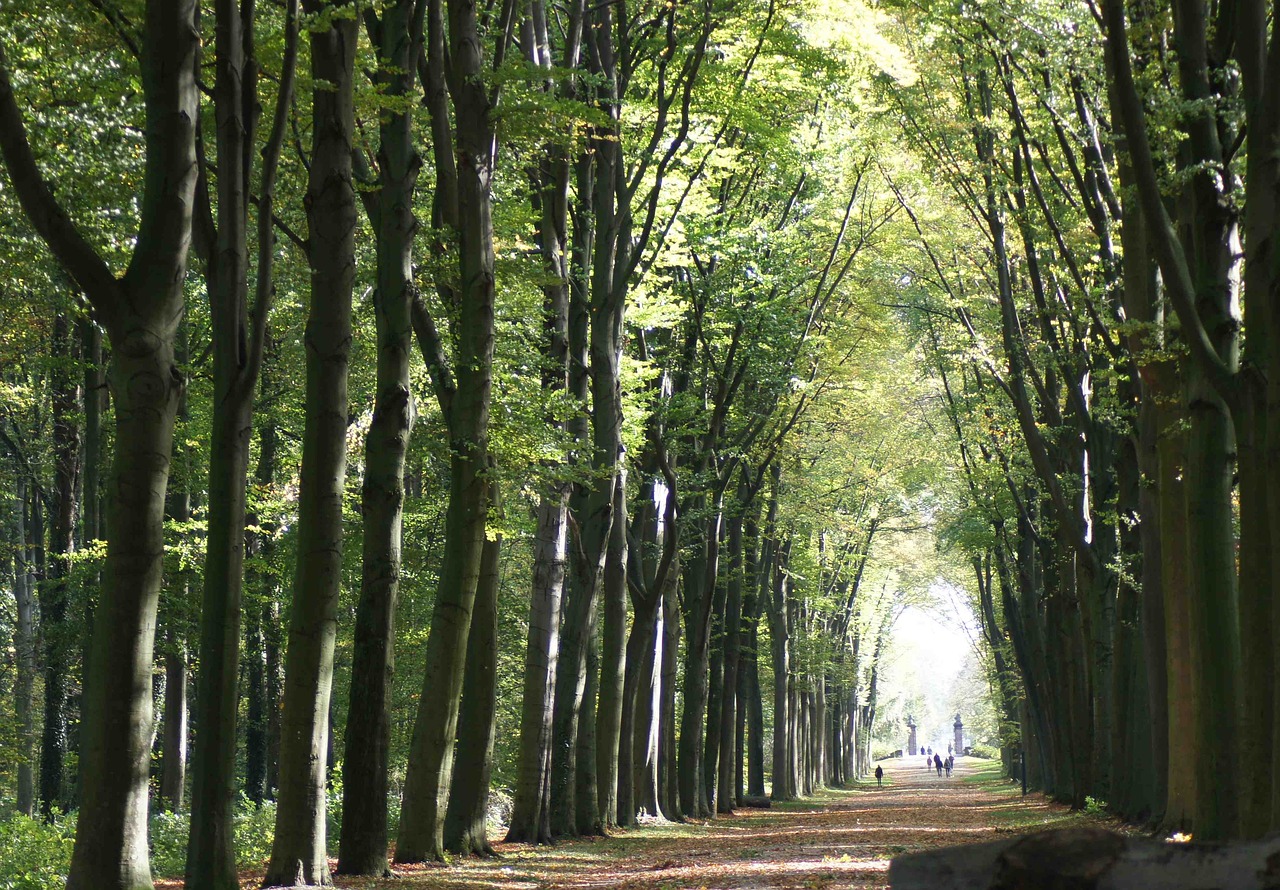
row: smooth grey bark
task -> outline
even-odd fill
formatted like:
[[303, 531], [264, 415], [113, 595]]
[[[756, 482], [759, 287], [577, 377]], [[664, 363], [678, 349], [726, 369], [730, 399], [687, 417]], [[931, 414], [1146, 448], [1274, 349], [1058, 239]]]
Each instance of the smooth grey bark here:
[[[624, 733], [622, 745], [630, 738], [631, 744], [632, 767], [630, 777], [633, 799], [631, 806], [636, 812], [656, 817], [662, 817], [658, 752], [660, 732], [660, 671], [664, 633], [663, 619], [660, 610], [655, 610], [649, 644], [645, 649], [639, 672], [639, 681], [634, 711], [634, 720], [630, 733]], [[623, 814], [622, 799], [627, 775], [622, 773], [620, 764], [619, 812]]]
[[550, 791], [552, 716], [557, 669], [560, 625], [560, 603], [563, 595], [567, 554], [567, 488], [545, 495], [538, 509], [528, 641], [526, 647], [524, 685], [522, 702], [518, 776], [507, 840], [531, 843], [549, 843], [551, 839]]
[[[738, 765], [738, 747], [737, 740], [740, 645], [744, 560], [742, 504], [730, 517], [728, 535], [729, 556], [726, 603], [721, 712], [720, 717], [718, 777], [715, 810], [719, 813], [731, 813], [736, 805]], [[740, 496], [745, 486], [740, 486]]]
[[[164, 678], [164, 701], [162, 721], [160, 775], [158, 805], [172, 812], [180, 812], [184, 807], [188, 757], [188, 653], [190, 573], [181, 567], [168, 581], [167, 608], [160, 610], [165, 637], [161, 644]], [[188, 523], [191, 519], [190, 466], [181, 466], [178, 472], [170, 476], [166, 502], [167, 519], [180, 524]], [[177, 359], [180, 366], [188, 363], [188, 335], [185, 321], [179, 333]], [[180, 398], [178, 412], [179, 431], [184, 428], [189, 419], [187, 396], [185, 391]], [[179, 448], [179, 465], [188, 464], [184, 449]]]
[[[394, 668], [395, 615], [400, 583], [405, 458], [415, 416], [410, 381], [414, 288], [411, 250], [417, 225], [412, 206], [421, 159], [414, 146], [410, 108], [397, 106], [381, 112], [378, 157], [378, 192], [365, 200], [377, 238], [377, 278], [373, 298], [377, 331], [376, 390], [371, 423], [366, 436], [361, 511], [364, 525], [361, 586], [357, 609], [343, 767], [343, 819], [336, 873], [378, 876], [389, 875], [387, 806], [390, 735], [390, 698]], [[413, 89], [415, 65], [422, 44], [425, 2], [402, 0], [386, 7], [379, 20], [369, 13], [370, 29], [384, 67], [374, 76], [381, 93], [401, 100]]]
[[[607, 546], [605, 570], [602, 589], [603, 610], [601, 663], [595, 735], [597, 809], [601, 828], [606, 830], [618, 824], [619, 747], [622, 740], [630, 747], [631, 737], [622, 733], [627, 631], [627, 514], [625, 469], [619, 468], [616, 476], [613, 507], [613, 521]], [[628, 779], [631, 771], [628, 757]]]
[[[613, 513], [587, 515], [588, 487], [575, 484], [569, 496], [569, 516], [571, 525], [569, 571], [563, 597], [557, 672], [553, 705], [550, 792], [552, 836], [570, 836], [577, 832], [577, 748], [586, 683], [590, 617], [594, 612], [604, 567], [605, 551], [603, 545]], [[589, 346], [591, 321], [590, 294], [584, 272], [568, 277], [571, 285], [568, 312], [568, 394], [576, 403], [585, 406], [590, 395]], [[573, 236], [573, 267], [578, 270], [590, 269], [595, 237], [594, 188], [595, 171], [593, 161], [583, 158], [575, 165], [578, 199]], [[586, 449], [590, 439], [590, 420], [584, 411], [565, 424], [572, 438]]]
[[[701, 758], [702, 781], [709, 812], [714, 813], [718, 811], [717, 781], [718, 777], [718, 761], [720, 750], [721, 711], [725, 690], [723, 684], [725, 625], [725, 613], [727, 601], [727, 586], [726, 579], [718, 566], [712, 600], [712, 611], [708, 639], [708, 656], [704, 720], [704, 734]], [[721, 522], [721, 548], [727, 543], [723, 516]]]
[[[551, 837], [551, 749], [553, 710], [559, 657], [561, 608], [564, 598], [567, 560], [569, 484], [557, 480], [542, 494], [536, 521], [529, 620], [521, 716], [517, 779], [507, 840], [549, 844]], [[551, 393], [568, 391], [569, 313], [570, 298], [568, 229], [570, 165], [561, 148], [549, 145], [541, 156], [538, 167], [531, 171], [531, 203], [538, 218], [537, 239], [548, 281], [544, 286], [543, 387]], [[522, 40], [530, 62], [549, 73], [552, 61], [545, 2], [531, 0], [522, 23]], [[562, 66], [566, 70], [575, 70], [579, 64], [584, 0], [577, 0], [570, 8]], [[549, 75], [542, 88], [550, 93], [556, 86]], [[551, 429], [563, 428], [563, 422], [549, 417]], [[572, 82], [558, 86], [561, 93], [572, 91]]]
[[681, 810], [688, 816], [701, 817], [712, 815], [703, 773], [703, 751], [708, 681], [711, 619], [713, 611], [713, 593], [717, 574], [722, 506], [718, 499], [706, 507], [709, 513], [697, 553], [685, 575], [685, 605], [683, 611], [686, 641], [684, 663], [684, 698], [681, 716], [678, 767]]
[[[1162, 391], [1170, 363], [1153, 359], [1164, 323], [1164, 311], [1159, 299], [1158, 275], [1148, 242], [1146, 221], [1139, 201], [1125, 200], [1122, 219], [1124, 302], [1126, 317], [1147, 324], [1128, 335], [1128, 345], [1138, 371], [1134, 384], [1139, 392], [1137, 415], [1134, 426], [1134, 444], [1141, 481], [1138, 496], [1140, 572], [1140, 620], [1147, 684], [1153, 780], [1150, 820], [1160, 825], [1167, 807], [1169, 780], [1169, 700], [1168, 643], [1166, 635], [1163, 541], [1160, 523], [1159, 413], [1156, 402], [1169, 399]], [[1132, 167], [1123, 159], [1119, 165], [1119, 180], [1123, 189], [1132, 189]]]
[[[502, 536], [495, 533], [484, 541], [475, 603], [467, 645], [467, 657], [460, 708], [457, 747], [466, 753], [453, 772], [444, 826], [444, 846], [450, 852], [488, 857], [495, 855], [487, 836], [487, 818], [497, 706], [498, 597]], [[501, 513], [496, 483], [490, 482], [491, 510]]]
[[627, 582], [633, 610], [633, 622], [627, 639], [618, 758], [618, 825], [632, 825], [638, 810], [660, 815], [657, 754], [660, 711], [659, 701], [662, 628], [661, 607], [665, 589], [678, 573], [679, 528], [676, 519], [676, 478], [668, 460], [660, 428], [652, 426], [646, 471], [662, 470], [668, 486], [660, 524], [656, 480], [651, 474], [642, 487], [637, 509], [628, 534]]
[[679, 649], [681, 626], [678, 593], [681, 573], [677, 567], [673, 567], [663, 591], [662, 612], [662, 628], [658, 728], [658, 780], [659, 806], [663, 815], [671, 821], [682, 821], [684, 817], [680, 808], [677, 763], [677, 731], [676, 690], [679, 667]]
[[147, 120], [140, 225], [128, 270], [117, 278], [60, 207], [37, 167], [13, 91], [4, 54], [0, 48], [0, 148], [17, 197], [36, 230], [94, 305], [113, 347], [112, 388], [116, 406], [116, 452], [109, 485], [108, 553], [85, 679], [80, 761], [83, 783], [76, 838], [67, 885], [71, 890], [151, 888], [146, 821], [155, 617], [162, 574], [164, 500], [177, 404], [184, 380], [174, 361], [174, 340], [181, 311], [196, 177], [195, 124], [197, 117], [195, 7], [189, 0], [152, 0], [146, 5], [141, 74]]
[[[463, 0], [448, 0], [447, 56], [444, 0], [428, 0], [427, 19], [428, 100], [434, 129], [447, 132], [449, 119], [444, 90], [447, 82], [454, 113], [454, 206], [449, 208], [458, 234], [458, 313], [456, 333], [456, 383], [446, 415], [452, 456], [449, 502], [446, 515], [447, 548], [427, 642], [423, 686], [413, 730], [394, 861], [402, 863], [444, 859], [443, 827], [451, 775], [469, 628], [478, 583], [488, 501], [486, 478], [494, 337], [494, 259], [491, 188], [497, 141], [492, 116], [494, 101], [482, 79], [485, 68], [475, 6]], [[451, 155], [448, 142], [437, 148], [437, 158]], [[511, 5], [506, 4], [502, 18], [509, 29]], [[448, 79], [444, 73], [446, 58], [453, 68]], [[449, 198], [436, 195], [438, 203], [449, 204]], [[506, 45], [500, 38], [498, 62]]]
[[271, 129], [263, 150], [258, 201], [258, 256], [255, 300], [251, 313], [249, 302], [249, 208], [253, 150], [256, 146], [258, 64], [254, 5], [221, 0], [215, 3], [215, 81], [213, 90], [217, 154], [217, 223], [206, 204], [196, 242], [206, 261], [206, 279], [210, 302], [214, 397], [208, 482], [208, 536], [203, 578], [195, 722], [197, 730], [192, 755], [192, 805], [185, 884], [191, 890], [233, 890], [239, 886], [233, 827], [240, 669], [241, 603], [243, 599], [248, 470], [254, 397], [264, 357], [267, 317], [273, 295], [274, 187], [292, 93], [297, 53], [297, 0], [286, 3], [283, 60]]
[[[566, 612], [562, 640], [570, 643], [569, 652], [562, 647], [560, 671], [577, 677], [585, 661], [576, 649], [583, 636], [573, 624], [583, 622], [593, 604], [612, 521], [626, 522], [626, 516], [611, 516], [616, 475], [622, 459], [619, 362], [623, 341], [623, 320], [628, 290], [649, 249], [665, 174], [689, 133], [689, 94], [701, 65], [712, 21], [705, 15], [692, 52], [669, 77], [668, 64], [686, 57], [677, 50], [676, 3], [659, 12], [656, 22], [665, 21], [666, 51], [656, 53], [657, 82], [661, 85], [649, 151], [638, 153], [632, 164], [623, 152], [622, 111], [633, 73], [629, 48], [634, 26], [625, 13], [608, 5], [589, 7], [583, 54], [594, 81], [594, 103], [607, 122], [592, 129], [588, 160], [579, 166], [578, 219], [582, 232], [575, 231], [575, 261], [589, 287], [589, 295], [574, 294], [590, 317], [590, 389], [593, 425], [591, 490], [571, 503], [580, 538], [575, 549], [575, 586], [586, 592], [579, 607]], [[578, 683], [565, 680], [557, 691], [555, 750], [564, 746], [583, 751], [577, 762], [594, 764], [593, 732], [582, 732]], [[557, 828], [567, 828], [570, 821], [598, 830], [600, 821], [594, 813], [566, 813], [571, 793], [593, 810], [596, 804], [579, 790], [587, 778], [564, 757], [553, 761], [554, 819]], [[613, 688], [606, 689], [607, 740], [616, 741], [621, 711], [613, 705]], [[621, 661], [622, 634], [606, 634], [611, 687], [617, 678], [611, 666]], [[611, 800], [616, 783], [601, 775], [595, 800]], [[651, 171], [653, 186], [640, 201], [633, 200]]]
[[[264, 886], [318, 886], [330, 884], [326, 845], [326, 752], [344, 536], [342, 513], [345, 485], [348, 384], [356, 214], [351, 155], [354, 128], [353, 103], [353, 67], [356, 50], [356, 23], [351, 17], [332, 15], [325, 29], [309, 31], [311, 53], [313, 138], [307, 199], [311, 276], [311, 296], [306, 331], [306, 423], [303, 440], [298, 509], [297, 555], [286, 657], [282, 713], [277, 817], [271, 857], [264, 880]], [[306, 13], [341, 12], [345, 4], [314, 1], [306, 5]]]
[[596, 723], [595, 719], [600, 663], [600, 623], [598, 614], [593, 614], [588, 625], [588, 643], [586, 655], [581, 723], [575, 754], [575, 769], [578, 780], [575, 789], [575, 806], [576, 822], [573, 832], [578, 835], [598, 835], [602, 833], [599, 815], [596, 779], [595, 738]]
[[791, 544], [788, 539], [777, 546], [771, 581], [766, 603], [766, 612], [769, 622], [772, 664], [774, 680], [773, 696], [774, 714], [770, 798], [783, 801], [795, 799], [796, 791], [791, 775], [792, 736], [790, 726], [792, 719], [789, 686], [791, 672], [790, 629], [787, 617], [788, 581], [785, 571]]

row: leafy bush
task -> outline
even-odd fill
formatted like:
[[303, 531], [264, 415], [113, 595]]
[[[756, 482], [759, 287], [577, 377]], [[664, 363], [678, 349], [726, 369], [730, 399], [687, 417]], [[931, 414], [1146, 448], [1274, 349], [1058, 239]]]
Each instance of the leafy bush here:
[[[238, 867], [260, 866], [270, 855], [276, 811], [275, 802], [266, 802], [260, 807], [255, 806], [242, 796], [237, 805], [233, 821], [234, 841]], [[178, 813], [159, 812], [152, 815], [150, 823], [151, 862], [153, 873], [159, 877], [176, 877], [184, 874], [190, 826], [190, 814], [186, 812]], [[7, 890], [1, 884], [0, 890]]]
[[1000, 759], [1001, 753], [999, 748], [985, 744], [977, 743], [970, 747], [971, 756], [986, 759]]
[[0, 890], [62, 890], [72, 854], [74, 821], [62, 816], [49, 825], [22, 815], [14, 815], [0, 822]]
[[185, 870], [186, 853], [190, 824], [189, 813], [161, 812], [153, 812], [150, 819], [149, 830], [149, 839], [151, 855], [151, 867], [154, 874], [163, 877], [182, 876]]
[[272, 801], [264, 802], [259, 808], [243, 797], [234, 820], [234, 828], [237, 862], [240, 867], [251, 867], [263, 864], [270, 856], [276, 816], [276, 804]]

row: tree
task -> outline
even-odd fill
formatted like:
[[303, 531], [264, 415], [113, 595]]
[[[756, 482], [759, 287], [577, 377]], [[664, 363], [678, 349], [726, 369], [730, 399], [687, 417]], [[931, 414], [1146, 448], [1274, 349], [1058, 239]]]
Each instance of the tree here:
[[258, 200], [259, 223], [255, 299], [250, 311], [248, 224], [253, 150], [256, 140], [259, 69], [255, 9], [224, 0], [215, 6], [215, 85], [217, 223], [206, 203], [196, 237], [204, 260], [211, 309], [214, 394], [209, 473], [209, 530], [204, 571], [196, 724], [198, 728], [193, 759], [192, 815], [185, 884], [193, 889], [238, 887], [232, 825], [235, 779], [242, 598], [244, 579], [246, 505], [253, 405], [267, 340], [267, 319], [274, 288], [274, 188], [292, 95], [297, 51], [297, 0], [287, 3], [284, 23], [285, 51], [271, 126], [263, 151]]
[[[471, 617], [478, 584], [489, 500], [486, 479], [494, 338], [494, 258], [492, 212], [492, 183], [497, 145], [492, 111], [496, 100], [483, 80], [485, 66], [476, 8], [460, 0], [447, 0], [448, 24], [446, 33], [446, 0], [427, 0], [427, 99], [436, 138], [438, 223], [452, 228], [457, 234], [456, 343], [455, 373], [446, 378], [446, 366], [439, 348], [428, 347], [428, 359], [448, 426], [451, 448], [449, 505], [446, 522], [447, 547], [427, 645], [423, 687], [416, 716], [405, 783], [395, 862], [443, 859], [443, 833]], [[495, 62], [501, 62], [514, 8], [508, 1], [503, 7]]]
[[326, 769], [330, 703], [344, 535], [342, 523], [346, 458], [348, 364], [352, 338], [351, 305], [355, 266], [356, 212], [351, 153], [354, 135], [353, 75], [357, 38], [356, 23], [348, 4], [313, 0], [303, 10], [320, 18], [310, 29], [313, 127], [307, 202], [311, 297], [306, 333], [306, 416], [298, 509], [297, 556], [285, 667], [277, 818], [271, 858], [264, 881], [265, 886], [319, 886], [330, 884], [326, 844]]
[[421, 159], [414, 146], [411, 111], [405, 103], [415, 83], [416, 61], [422, 50], [426, 0], [404, 0], [385, 9], [380, 19], [368, 13], [370, 37], [377, 46], [381, 66], [375, 78], [391, 106], [380, 113], [378, 160], [378, 191], [364, 200], [377, 236], [377, 282], [374, 293], [378, 340], [377, 385], [373, 416], [366, 439], [362, 516], [364, 523], [361, 593], [356, 616], [352, 681], [343, 766], [344, 816], [338, 866], [339, 874], [386, 875], [387, 871], [387, 814], [390, 731], [389, 697], [393, 667], [394, 626], [401, 571], [405, 457], [415, 414], [410, 382], [413, 304], [417, 296], [413, 279], [412, 252], [417, 223], [413, 210], [413, 200]]
[[141, 78], [147, 114], [146, 172], [138, 234], [130, 264], [122, 277], [116, 277], [62, 209], [36, 164], [10, 78], [7, 59], [0, 48], [0, 146], [13, 187], [32, 224], [94, 306], [113, 348], [112, 390], [116, 405], [116, 450], [108, 490], [108, 553], [86, 678], [81, 764], [84, 780], [76, 841], [68, 887], [151, 887], [146, 832], [151, 662], [161, 573], [163, 502], [182, 376], [175, 363], [174, 340], [181, 315], [196, 177], [195, 124], [197, 118], [195, 5], [189, 2], [148, 2], [144, 27]]

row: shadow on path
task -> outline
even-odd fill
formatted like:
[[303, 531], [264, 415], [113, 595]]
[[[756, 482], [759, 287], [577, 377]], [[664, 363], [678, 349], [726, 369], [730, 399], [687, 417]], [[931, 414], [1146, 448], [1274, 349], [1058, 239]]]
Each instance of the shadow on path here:
[[403, 890], [505, 890], [597, 888], [632, 888], [636, 890], [717, 890], [721, 888], [886, 888], [888, 864], [893, 856], [922, 849], [989, 840], [1007, 834], [1071, 825], [1109, 823], [1102, 817], [1076, 813], [1033, 794], [1023, 800], [1016, 786], [999, 779], [999, 764], [972, 758], [958, 758], [955, 774], [949, 778], [924, 770], [922, 756], [884, 761], [885, 785], [877, 788], [874, 778], [850, 790], [825, 790], [814, 798], [778, 805], [768, 810], [740, 810], [738, 815], [687, 825], [652, 824], [604, 838], [568, 841], [550, 848], [498, 843], [501, 860], [461, 860], [452, 865], [397, 868], [398, 879], [337, 879], [342, 888], [399, 888]]

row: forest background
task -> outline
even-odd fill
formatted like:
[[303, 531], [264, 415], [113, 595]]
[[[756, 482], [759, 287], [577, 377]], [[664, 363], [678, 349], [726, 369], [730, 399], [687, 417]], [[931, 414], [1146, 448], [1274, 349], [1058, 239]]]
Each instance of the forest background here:
[[[2, 461], [7, 592], [0, 605], [0, 789], [7, 808], [0, 858], [32, 885], [150, 887], [153, 873], [186, 873], [188, 886], [233, 887], [238, 866], [268, 859], [268, 884], [320, 885], [339, 872], [377, 875], [397, 863], [487, 851], [491, 791], [511, 794], [508, 838], [532, 842], [629, 826], [640, 816], [706, 817], [767, 793], [782, 800], [863, 776], [873, 757], [902, 747], [909, 716], [936, 742], [960, 710], [977, 746], [1054, 797], [1214, 838], [1261, 835], [1280, 815], [1274, 760], [1273, 512], [1280, 490], [1266, 475], [1280, 404], [1266, 371], [1272, 325], [1275, 153], [1280, 81], [1266, 6], [1255, 2], [938, 4], [761, 0], [472, 5], [456, 0], [359, 3], [88, 1], [0, 6]], [[947, 670], [895, 650], [894, 629], [926, 611], [967, 635], [971, 657]], [[1267, 766], [1241, 779], [1236, 759]]]

